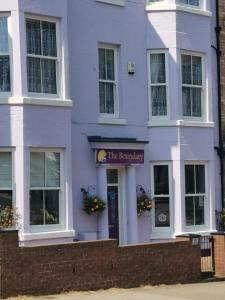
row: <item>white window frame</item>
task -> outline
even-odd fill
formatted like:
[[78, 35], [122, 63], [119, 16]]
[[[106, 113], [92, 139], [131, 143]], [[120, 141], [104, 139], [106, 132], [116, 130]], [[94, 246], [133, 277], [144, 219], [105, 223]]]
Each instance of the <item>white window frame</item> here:
[[[153, 200], [153, 207], [151, 211], [151, 221], [152, 233], [150, 237], [151, 238], [155, 239], [156, 237], [157, 239], [164, 238], [172, 238], [173, 234], [174, 222], [174, 203], [172, 202], [173, 196], [173, 179], [172, 162], [170, 161], [159, 161], [157, 162], [150, 162], [150, 166], [151, 186], [151, 196]], [[170, 222], [170, 226], [166, 227], [156, 227], [155, 224], [155, 196], [160, 198], [162, 197], [169, 198], [169, 202]], [[169, 193], [168, 195], [162, 194], [164, 195], [155, 195], [154, 186], [154, 166], [164, 166], [164, 165], [168, 166], [169, 184]]]
[[182, 3], [178, 0], [176, 0], [176, 4], [181, 6], [188, 7], [196, 9], [203, 9], [203, 1], [201, 0], [199, 0], [199, 4], [198, 5], [194, 5], [187, 3], [189, 4]]
[[27, 92], [30, 97], [41, 99], [39, 98], [50, 98], [48, 99], [54, 98], [58, 98], [60, 97], [62, 93], [61, 86], [61, 80], [62, 76], [60, 75], [62, 68], [62, 55], [60, 43], [60, 37], [61, 39], [60, 33], [60, 29], [59, 20], [55, 18], [51, 17], [47, 17], [28, 14], [26, 14], [25, 17], [25, 36], [27, 36], [26, 31], [26, 21], [27, 19], [36, 20], [41, 22], [45, 21], [48, 22], [55, 23], [56, 27], [56, 45], [57, 55], [56, 57], [39, 55], [33, 54], [28, 54], [27, 51], [27, 39], [26, 42], [26, 65], [27, 63], [27, 58], [30, 57], [43, 59], [47, 59], [54, 60], [56, 63], [56, 86], [57, 92], [56, 94], [42, 93], [29, 92], [28, 85], [28, 75], [27, 78]]
[[12, 186], [9, 188], [0, 188], [0, 191], [12, 191], [12, 206], [15, 207], [16, 207], [16, 201], [15, 197], [16, 193], [14, 192], [16, 192], [15, 175], [15, 153], [14, 149], [6, 148], [0, 148], [0, 153], [10, 153], [11, 155], [11, 160], [12, 166], [11, 170]]
[[44, 232], [55, 231], [64, 229], [66, 216], [65, 217], [66, 206], [65, 195], [65, 191], [64, 160], [64, 150], [60, 148], [30, 148], [29, 162], [29, 166], [30, 166], [30, 161], [31, 153], [34, 152], [38, 153], [43, 152], [50, 152], [59, 153], [60, 155], [60, 187], [31, 187], [30, 184], [31, 169], [29, 168], [29, 194], [30, 196], [30, 191], [35, 190], [59, 190], [59, 224], [51, 224], [45, 225], [47, 224], [39, 225], [31, 225], [30, 222], [30, 199], [29, 202], [29, 223], [30, 231], [31, 233]]
[[[119, 113], [118, 94], [118, 47], [115, 45], [102, 44], [98, 44], [98, 50], [102, 48], [102, 49], [106, 49], [113, 50], [114, 52], [114, 72], [115, 80], [104, 80], [99, 78], [99, 54], [98, 57], [98, 93], [99, 97], [98, 98], [99, 116], [102, 118], [112, 118], [116, 119], [119, 117]], [[101, 82], [104, 83], [113, 83], [114, 85], [114, 112], [113, 114], [107, 113], [101, 113], [100, 110], [100, 99], [99, 86]]]
[[[206, 121], [206, 110], [207, 104], [206, 85], [206, 78], [205, 65], [206, 61], [205, 56], [203, 53], [188, 51], [182, 50], [180, 53], [180, 72], [181, 92], [181, 118], [185, 120]], [[201, 57], [202, 65], [202, 85], [183, 84], [182, 81], [182, 55], [187, 55], [193, 57], [191, 56]], [[201, 117], [188, 116], [184, 116], [183, 113], [183, 90], [182, 92], [183, 87], [197, 88], [201, 88]]]
[[[170, 117], [170, 108], [169, 89], [169, 59], [168, 50], [148, 50], [147, 53], [147, 61], [148, 73], [147, 71], [148, 77], [148, 95], [149, 101], [148, 102], [149, 108], [149, 119], [150, 121], [159, 120], [168, 120]], [[152, 115], [152, 106], [151, 87], [154, 86], [166, 86], [166, 99], [167, 111], [167, 115], [155, 116]], [[166, 82], [164, 83], [156, 83], [152, 84], [151, 81], [151, 69], [150, 65], [151, 57], [150, 59], [151, 54], [164, 54], [165, 56], [165, 70]]]
[[0, 54], [0, 56], [8, 55], [9, 56], [10, 72], [10, 91], [8, 92], [0, 92], [0, 99], [3, 98], [9, 98], [13, 93], [13, 69], [12, 49], [12, 41], [10, 37], [14, 36], [12, 34], [11, 17], [12, 16], [8, 13], [4, 13], [0, 12], [0, 17], [6, 17], [7, 19], [8, 38], [8, 46], [9, 48], [7, 53], [4, 53]]
[[[205, 230], [207, 226], [209, 221], [208, 210], [209, 204], [208, 197], [209, 193], [208, 188], [208, 166], [207, 162], [203, 161], [185, 161], [183, 170], [184, 170], [184, 215], [184, 222], [185, 230], [188, 232], [192, 232], [201, 231]], [[187, 165], [203, 165], [205, 169], [205, 193], [203, 194], [186, 194], [185, 187], [185, 166]], [[191, 226], [186, 225], [186, 197], [188, 197], [189, 196], [204, 196], [204, 224], [198, 225], [189, 225]]]

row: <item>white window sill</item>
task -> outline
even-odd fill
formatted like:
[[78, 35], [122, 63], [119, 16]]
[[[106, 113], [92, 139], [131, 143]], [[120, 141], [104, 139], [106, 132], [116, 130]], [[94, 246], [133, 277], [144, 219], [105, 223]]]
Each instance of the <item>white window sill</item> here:
[[125, 119], [120, 119], [108, 118], [104, 118], [100, 117], [98, 120], [98, 124], [105, 125], [127, 125], [127, 120]]
[[200, 15], [211, 17], [212, 15], [213, 14], [209, 11], [208, 11], [198, 8], [188, 6], [172, 4], [160, 3], [155, 3], [153, 4], [147, 4], [146, 7], [146, 11], [150, 11], [148, 12], [155, 11], [178, 11], [190, 13]]
[[75, 230], [67, 230], [63, 231], [58, 231], [46, 232], [28, 233], [20, 233], [19, 235], [20, 241], [25, 242], [25, 241], [40, 240], [47, 239], [64, 238], [75, 237]]
[[10, 97], [8, 98], [0, 98], [0, 105], [10, 104], [15, 105], [22, 105], [26, 104], [31, 105], [35, 105], [52, 106], [71, 107], [73, 106], [73, 101], [69, 99], [54, 99], [44, 98], [18, 97]]
[[125, 0], [96, 0], [96, 2], [98, 2], [108, 4], [120, 6], [125, 6]]
[[157, 121], [153, 120], [148, 122], [148, 127], [197, 127], [210, 128], [214, 128], [214, 122], [193, 121], [175, 120], [163, 120]]

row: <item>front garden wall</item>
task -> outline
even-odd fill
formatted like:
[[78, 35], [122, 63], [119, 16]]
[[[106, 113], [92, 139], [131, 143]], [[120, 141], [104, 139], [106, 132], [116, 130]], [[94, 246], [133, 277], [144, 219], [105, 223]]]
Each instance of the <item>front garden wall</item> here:
[[144, 284], [165, 284], [194, 282], [200, 280], [201, 276], [200, 255], [200, 251], [199, 246], [192, 246], [191, 242], [187, 239], [181, 239], [165, 243], [137, 245], [118, 247], [117, 242], [114, 240], [87, 242], [76, 242], [72, 244], [37, 247], [18, 247], [18, 235], [16, 231], [6, 232], [0, 230], [0, 297], [5, 298], [9, 296], [51, 294], [74, 290], [94, 290], [102, 288], [121, 287], [125, 288], [138, 286]]

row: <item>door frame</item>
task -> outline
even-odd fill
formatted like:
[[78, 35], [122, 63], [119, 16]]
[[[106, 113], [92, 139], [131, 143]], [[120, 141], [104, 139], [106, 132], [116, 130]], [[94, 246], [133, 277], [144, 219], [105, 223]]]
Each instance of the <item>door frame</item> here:
[[154, 166], [159, 165], [166, 165], [168, 166], [169, 184], [169, 202], [170, 222], [170, 226], [168, 227], [156, 227], [155, 224], [155, 214], [154, 199], [153, 202], [153, 207], [151, 211], [151, 221], [152, 231], [150, 237], [152, 239], [168, 239], [173, 237], [174, 219], [174, 204], [172, 200], [174, 198], [173, 187], [173, 179], [172, 166], [172, 162], [170, 161], [154, 161], [150, 162], [150, 174], [151, 192], [151, 196], [153, 199], [154, 195]]
[[[126, 200], [126, 196], [125, 187], [126, 183], [125, 178], [125, 167], [120, 165], [108, 165], [106, 169], [106, 175], [107, 177], [107, 170], [110, 169], [117, 169], [118, 171], [118, 212], [119, 232], [119, 245], [123, 245], [127, 244], [127, 217]], [[106, 177], [107, 186], [108, 189], [108, 183]]]

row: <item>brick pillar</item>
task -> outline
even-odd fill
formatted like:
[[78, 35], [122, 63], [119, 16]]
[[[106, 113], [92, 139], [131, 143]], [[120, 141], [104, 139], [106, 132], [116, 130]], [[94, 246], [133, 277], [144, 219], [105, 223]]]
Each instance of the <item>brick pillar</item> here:
[[216, 234], [212, 234], [212, 235], [214, 239], [214, 249], [215, 267], [215, 275], [218, 276], [225, 276], [225, 233], [214, 233]]
[[17, 263], [18, 257], [17, 258], [18, 250], [18, 231], [16, 230], [0, 230], [0, 299], [3, 299], [13, 295], [13, 296], [17, 296], [18, 295], [17, 290], [17, 283], [15, 279], [15, 277], [12, 281], [12, 277], [15, 271], [16, 274], [16, 268], [14, 268], [16, 261]]

